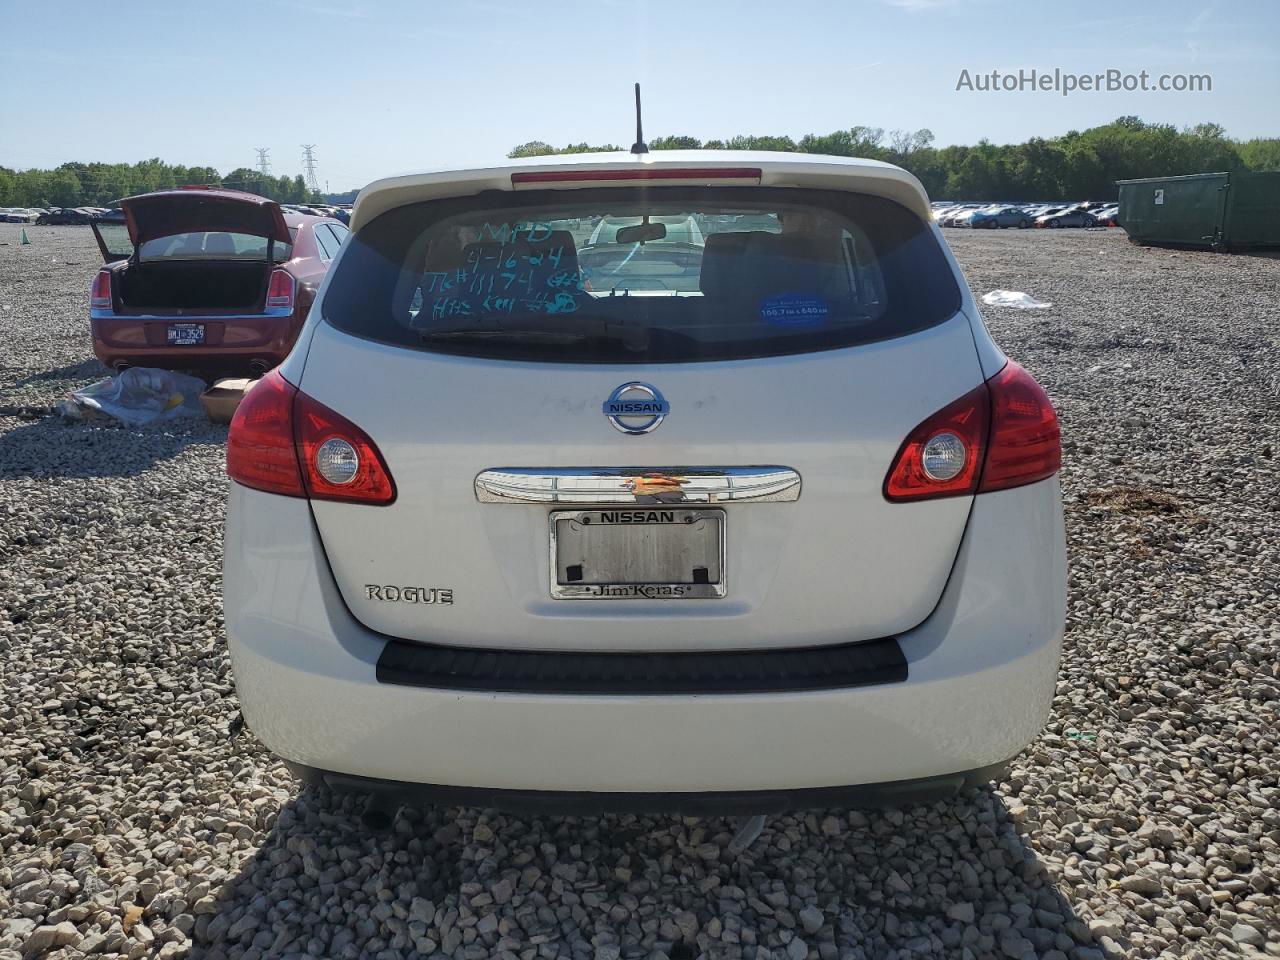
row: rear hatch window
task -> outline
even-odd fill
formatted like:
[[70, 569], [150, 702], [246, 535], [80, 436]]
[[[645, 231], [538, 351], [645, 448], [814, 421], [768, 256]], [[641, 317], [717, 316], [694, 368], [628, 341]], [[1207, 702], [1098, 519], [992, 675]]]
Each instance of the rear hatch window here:
[[841, 348], [904, 335], [941, 323], [959, 311], [961, 293], [932, 231], [910, 211], [883, 198], [844, 192], [789, 189], [668, 187], [491, 194], [406, 205], [379, 216], [350, 238], [323, 300], [323, 314], [328, 323], [353, 335], [414, 349], [491, 358], [592, 363], [662, 363], [746, 358]]

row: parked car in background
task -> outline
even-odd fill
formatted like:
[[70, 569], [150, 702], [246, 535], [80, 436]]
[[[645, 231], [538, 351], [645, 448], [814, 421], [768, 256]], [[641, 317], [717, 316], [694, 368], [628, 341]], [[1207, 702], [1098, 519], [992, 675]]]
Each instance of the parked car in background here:
[[943, 225], [951, 227], [961, 227], [968, 226], [971, 219], [974, 215], [984, 208], [980, 206], [964, 205], [948, 213]]
[[1020, 208], [1012, 206], [997, 206], [982, 209], [974, 212], [967, 221], [969, 226], [976, 229], [993, 229], [1010, 227], [1029, 228], [1033, 226], [1033, 220], [1025, 211]]
[[1094, 214], [1097, 225], [1111, 227], [1118, 226], [1118, 205], [1104, 208], [1097, 210]]
[[49, 212], [38, 217], [36, 223], [40, 225], [81, 225], [88, 224], [92, 219], [90, 215], [74, 208], [55, 208]]
[[[927, 802], [991, 779], [1040, 732], [1054, 694], [1067, 597], [1058, 422], [1044, 390], [992, 342], [961, 273], [939, 242], [920, 182], [899, 167], [841, 157], [744, 151], [657, 151], [557, 156], [385, 179], [363, 189], [347, 243], [292, 354], [247, 393], [229, 430], [223, 574], [225, 622], [238, 696], [248, 726], [304, 779], [397, 802], [405, 796], [494, 807], [760, 812], [806, 807]], [[741, 219], [698, 240], [688, 226], [729, 214]], [[594, 221], [591, 245], [580, 249], [574, 233]]]
[[109, 368], [141, 365], [220, 372], [260, 373], [278, 364], [292, 347], [317, 289], [348, 231], [345, 225], [330, 219], [285, 214], [276, 202], [252, 194], [223, 189], [183, 188], [130, 197], [92, 224], [106, 265], [93, 280], [90, 315], [94, 352]]
[[951, 208], [938, 218], [939, 226], [952, 227], [958, 226], [975, 211], [981, 208], [983, 204], [971, 203], [965, 203]]
[[1060, 210], [1047, 212], [1036, 219], [1036, 226], [1052, 228], [1071, 227], [1092, 227], [1096, 225], [1096, 217], [1078, 205]]
[[13, 207], [11, 208], [0, 208], [0, 222], [31, 224], [35, 223], [40, 216], [40, 212], [29, 208], [23, 208]]

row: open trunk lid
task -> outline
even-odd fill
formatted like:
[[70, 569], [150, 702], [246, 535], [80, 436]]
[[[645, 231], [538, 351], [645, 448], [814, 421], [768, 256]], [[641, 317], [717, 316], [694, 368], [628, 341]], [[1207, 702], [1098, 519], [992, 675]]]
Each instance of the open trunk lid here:
[[106, 263], [129, 258], [137, 248], [149, 241], [184, 234], [219, 234], [261, 237], [269, 241], [266, 250], [273, 244], [289, 244], [291, 238], [282, 210], [276, 201], [242, 191], [188, 187], [139, 195], [121, 200], [119, 214], [105, 215], [91, 224]]
[[289, 243], [289, 233], [279, 204], [267, 198], [236, 190], [181, 188], [135, 196], [121, 201], [132, 242], [137, 245], [149, 240], [181, 233], [206, 232], [238, 233], [259, 236], [282, 243]]

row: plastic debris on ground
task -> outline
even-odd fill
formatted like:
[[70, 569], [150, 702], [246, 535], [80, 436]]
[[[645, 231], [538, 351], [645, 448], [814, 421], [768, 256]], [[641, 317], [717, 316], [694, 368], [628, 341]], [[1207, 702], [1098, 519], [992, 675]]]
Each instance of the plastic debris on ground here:
[[205, 382], [198, 378], [171, 371], [153, 368], [131, 367], [118, 374], [75, 391], [57, 409], [62, 415], [71, 419], [90, 419], [105, 415], [132, 426], [136, 426], [163, 420], [204, 415], [199, 399], [205, 388]]
[[993, 290], [982, 296], [983, 303], [993, 306], [1007, 307], [1017, 309], [1042, 309], [1052, 307], [1052, 303], [1038, 300], [1024, 292], [1004, 290]]

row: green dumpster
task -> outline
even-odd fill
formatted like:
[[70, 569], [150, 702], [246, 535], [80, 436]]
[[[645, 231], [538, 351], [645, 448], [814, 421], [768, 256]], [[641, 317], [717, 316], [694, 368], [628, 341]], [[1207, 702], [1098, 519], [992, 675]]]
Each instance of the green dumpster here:
[[1238, 171], [1172, 177], [1117, 181], [1120, 200], [1118, 219], [1132, 241], [1139, 243], [1233, 249], [1280, 245], [1280, 172], [1251, 172]]

